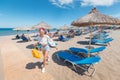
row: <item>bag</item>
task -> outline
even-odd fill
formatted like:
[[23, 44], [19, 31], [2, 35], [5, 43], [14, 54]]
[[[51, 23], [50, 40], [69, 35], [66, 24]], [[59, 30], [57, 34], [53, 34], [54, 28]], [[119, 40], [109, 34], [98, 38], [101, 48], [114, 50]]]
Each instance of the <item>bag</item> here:
[[47, 37], [47, 41], [49, 46], [52, 47], [56, 47], [57, 45], [51, 38]]
[[37, 49], [33, 49], [32, 52], [33, 57], [37, 58], [41, 58], [42, 56], [42, 52], [38, 51]]

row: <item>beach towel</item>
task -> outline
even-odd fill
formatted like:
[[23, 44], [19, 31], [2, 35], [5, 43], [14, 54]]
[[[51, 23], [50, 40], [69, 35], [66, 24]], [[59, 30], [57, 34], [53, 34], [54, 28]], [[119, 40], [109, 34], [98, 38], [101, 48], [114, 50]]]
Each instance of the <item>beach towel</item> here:
[[57, 45], [57, 43], [50, 38], [51, 37], [45, 36], [47, 37], [48, 45], [51, 47], [56, 47]]

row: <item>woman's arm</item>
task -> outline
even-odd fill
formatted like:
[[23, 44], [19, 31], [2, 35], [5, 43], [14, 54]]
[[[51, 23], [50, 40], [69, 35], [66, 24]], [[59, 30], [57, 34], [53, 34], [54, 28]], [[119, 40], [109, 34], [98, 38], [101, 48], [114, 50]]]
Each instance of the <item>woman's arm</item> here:
[[35, 48], [38, 44], [38, 42], [34, 44], [34, 46]]

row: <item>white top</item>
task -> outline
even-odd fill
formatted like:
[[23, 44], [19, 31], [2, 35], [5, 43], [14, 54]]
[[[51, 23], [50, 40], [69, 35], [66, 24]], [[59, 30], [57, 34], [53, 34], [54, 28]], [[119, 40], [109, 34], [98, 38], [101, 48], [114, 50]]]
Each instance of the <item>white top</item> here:
[[47, 35], [43, 36], [45, 37], [38, 36], [38, 42], [39, 44], [43, 44], [47, 45], [48, 44], [48, 40], [49, 36]]
[[44, 44], [45, 45], [56, 46], [56, 43], [47, 35], [43, 36], [45, 37], [38, 36], [38, 43], [43, 45]]

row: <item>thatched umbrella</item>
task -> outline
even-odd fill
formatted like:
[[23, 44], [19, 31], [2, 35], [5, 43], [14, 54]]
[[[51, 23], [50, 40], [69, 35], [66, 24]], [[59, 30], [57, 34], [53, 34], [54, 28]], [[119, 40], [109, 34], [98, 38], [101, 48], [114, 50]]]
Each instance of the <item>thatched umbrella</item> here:
[[16, 30], [17, 32], [21, 30], [21, 27], [17, 27], [12, 30]]
[[[107, 15], [102, 14], [95, 8], [94, 8], [89, 12], [90, 13], [85, 16], [77, 20], [72, 22], [72, 25], [75, 26], [81, 27], [86, 26], [90, 26], [90, 36], [89, 49], [90, 50], [91, 41], [92, 33], [92, 26], [97, 25], [107, 25], [105, 24], [110, 25], [119, 25], [120, 24], [120, 20], [116, 18], [111, 17]], [[90, 54], [87, 55], [90, 56]]]
[[25, 26], [20, 29], [23, 30], [27, 31], [27, 35], [30, 30], [35, 30], [31, 27], [29, 26]]
[[19, 30], [20, 32], [21, 28], [21, 27], [17, 27], [12, 30], [16, 30], [17, 32], [17, 35]]
[[25, 30], [28, 31], [33, 30], [32, 27], [26, 26], [24, 27], [22, 27], [21, 30]]
[[107, 15], [101, 14], [95, 7], [94, 10], [93, 8], [91, 12], [88, 12], [90, 13], [85, 16], [73, 22], [72, 21], [72, 25], [81, 27], [82, 26], [90, 26], [91, 24], [94, 25], [99, 25], [97, 24], [101, 25], [101, 24], [103, 25], [107, 24], [112, 25], [119, 25], [120, 24], [120, 20], [116, 18], [111, 17]]
[[63, 30], [68, 30], [69, 28], [66, 24], [62, 26], [58, 29]]
[[69, 29], [80, 30], [81, 28], [80, 26], [80, 28], [76, 26], [70, 26]]
[[42, 21], [43, 22], [41, 22], [38, 24], [32, 27], [33, 29], [37, 29], [41, 28], [50, 29], [52, 27], [46, 23]]

